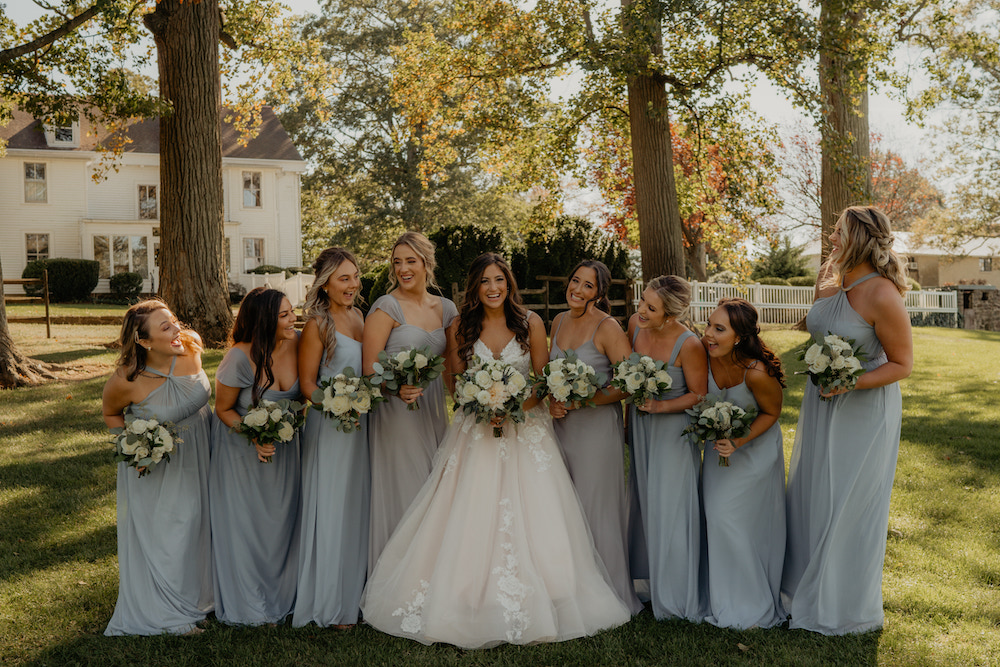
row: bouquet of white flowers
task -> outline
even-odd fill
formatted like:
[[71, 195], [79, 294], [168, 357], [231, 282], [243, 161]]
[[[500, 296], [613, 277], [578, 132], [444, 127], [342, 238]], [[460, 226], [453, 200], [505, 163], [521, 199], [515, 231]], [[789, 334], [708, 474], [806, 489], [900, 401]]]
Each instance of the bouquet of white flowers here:
[[576, 402], [582, 407], [590, 404], [598, 389], [604, 386], [606, 379], [604, 374], [598, 374], [593, 367], [581, 361], [573, 350], [565, 350], [565, 357], [559, 357], [548, 362], [544, 367], [540, 376], [532, 379], [537, 384], [536, 393], [539, 398], [549, 395], [557, 401], [565, 403]]
[[[754, 408], [746, 410], [717, 396], [709, 394], [692, 408], [684, 411], [695, 419], [682, 433], [692, 434], [695, 442], [701, 444], [715, 440], [740, 438], [749, 434], [751, 425], [758, 415], [758, 410]], [[729, 458], [719, 456], [719, 466], [729, 466]]]
[[[799, 355], [800, 359], [805, 360], [808, 366], [806, 371], [814, 385], [830, 390], [842, 387], [849, 390], [855, 387], [858, 377], [864, 373], [861, 362], [867, 358], [866, 353], [850, 339], [828, 332], [821, 343], [815, 343]], [[832, 400], [832, 397], [821, 396], [821, 400]]]
[[[500, 360], [484, 361], [477, 354], [464, 373], [456, 377], [455, 404], [467, 414], [475, 414], [476, 423], [490, 423], [494, 417], [506, 418], [515, 423], [523, 423], [525, 419], [523, 402], [531, 394], [531, 388], [523, 374], [508, 364]], [[502, 437], [502, 427], [494, 426], [493, 431], [494, 437]]]
[[644, 405], [647, 400], [654, 397], [671, 388], [673, 380], [666, 369], [666, 362], [659, 360], [655, 360], [648, 356], [632, 353], [629, 357], [620, 362], [615, 368], [610, 385], [630, 395], [624, 399], [624, 403], [634, 403], [637, 407]]
[[[432, 352], [428, 346], [401, 351], [391, 357], [384, 351], [379, 353], [377, 362], [373, 364], [373, 374], [370, 378], [374, 384], [382, 385], [388, 392], [397, 392], [402, 385], [409, 385], [425, 388], [444, 372], [445, 362], [443, 357]], [[408, 410], [415, 410], [419, 408], [417, 401], [408, 405]]]
[[174, 451], [175, 445], [183, 442], [177, 435], [175, 426], [168, 422], [160, 422], [155, 419], [143, 420], [127, 412], [124, 417], [126, 426], [111, 428], [113, 436], [111, 441], [115, 446], [115, 461], [126, 461], [128, 466], [137, 468], [139, 477], [147, 475], [158, 462], [170, 460], [170, 453]]
[[382, 395], [380, 387], [364, 376], [357, 376], [353, 368], [347, 367], [339, 374], [333, 377], [324, 378], [312, 394], [312, 407], [334, 421], [338, 430], [348, 434], [360, 428], [360, 415], [369, 413], [378, 403], [386, 400]]
[[[266, 400], [262, 399], [256, 406], [251, 407], [241, 421], [233, 430], [246, 436], [251, 444], [275, 444], [289, 442], [294, 436], [295, 432], [303, 423], [305, 418], [303, 412], [305, 405], [297, 401], [282, 399], [275, 401]], [[264, 462], [270, 463], [272, 459], [268, 456]]]

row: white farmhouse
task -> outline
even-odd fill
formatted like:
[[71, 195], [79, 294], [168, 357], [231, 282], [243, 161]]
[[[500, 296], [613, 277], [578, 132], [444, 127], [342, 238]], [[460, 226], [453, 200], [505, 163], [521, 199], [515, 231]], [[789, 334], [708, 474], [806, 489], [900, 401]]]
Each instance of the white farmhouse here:
[[[6, 278], [18, 278], [29, 260], [48, 258], [80, 258], [100, 261], [100, 281], [95, 292], [108, 292], [110, 276], [120, 272], [134, 271], [145, 277], [144, 292], [156, 292], [158, 285], [157, 257], [160, 228], [159, 119], [135, 122], [126, 129], [129, 142], [119, 163], [100, 181], [93, 178], [103, 156], [95, 148], [107, 136], [84, 119], [64, 127], [44, 126], [25, 112], [15, 111], [12, 121], [0, 130], [0, 136], [7, 141], [6, 155], [0, 158], [0, 256]], [[251, 285], [246, 272], [260, 265], [297, 266], [302, 265], [300, 195], [300, 176], [307, 166], [270, 107], [264, 109], [260, 134], [241, 146], [237, 129], [226, 123], [222, 125], [225, 259], [230, 282]]]

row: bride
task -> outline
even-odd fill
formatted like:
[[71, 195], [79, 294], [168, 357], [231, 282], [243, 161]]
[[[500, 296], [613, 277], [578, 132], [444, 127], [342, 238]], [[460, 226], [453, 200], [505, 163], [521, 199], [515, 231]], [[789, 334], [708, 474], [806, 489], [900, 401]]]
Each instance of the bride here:
[[[532, 397], [525, 402], [526, 424], [501, 423], [503, 436], [494, 438], [491, 424], [475, 424], [475, 416], [457, 412], [435, 457], [433, 471], [388, 542], [368, 582], [362, 598], [363, 619], [381, 631], [425, 643], [443, 642], [466, 648], [483, 648], [506, 642], [516, 644], [562, 641], [591, 634], [628, 622], [631, 613], [613, 591], [595, 549], [579, 501], [556, 444], [548, 412]], [[459, 318], [449, 329], [452, 372], [461, 374], [474, 355], [504, 360], [527, 377], [532, 368], [538, 373], [547, 361], [546, 335], [541, 318], [523, 308], [510, 268], [500, 255], [486, 252], [472, 263]]]

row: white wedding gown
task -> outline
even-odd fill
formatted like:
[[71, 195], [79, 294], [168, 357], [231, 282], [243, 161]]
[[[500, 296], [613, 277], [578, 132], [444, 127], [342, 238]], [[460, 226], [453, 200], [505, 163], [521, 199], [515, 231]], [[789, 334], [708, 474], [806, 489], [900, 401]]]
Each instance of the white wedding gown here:
[[[483, 648], [506, 642], [516, 644], [563, 641], [627, 623], [631, 614], [614, 592], [595, 549], [580, 503], [555, 441], [550, 417], [543, 404], [528, 412], [526, 424], [505, 424], [503, 437], [495, 438], [490, 424], [476, 424], [474, 415], [457, 413], [435, 457], [433, 471], [388, 542], [368, 582], [362, 598], [363, 619], [383, 632], [425, 643], [443, 642], [466, 648]], [[531, 358], [514, 339], [502, 351], [501, 358], [528, 377]], [[481, 358], [492, 358], [492, 352], [479, 340], [473, 349]]]

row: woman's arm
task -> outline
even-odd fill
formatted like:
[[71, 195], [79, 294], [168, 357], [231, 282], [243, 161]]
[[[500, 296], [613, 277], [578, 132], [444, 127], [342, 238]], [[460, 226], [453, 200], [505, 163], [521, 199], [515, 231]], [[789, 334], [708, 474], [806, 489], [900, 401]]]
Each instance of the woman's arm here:
[[[540, 375], [545, 365], [548, 361], [548, 349], [544, 324], [539, 316], [530, 310], [528, 315], [529, 333], [529, 347], [532, 369], [536, 375]], [[531, 396], [523, 403], [524, 410], [532, 409], [542, 401], [532, 392]]]
[[758, 405], [759, 414], [752, 423], [748, 435], [740, 438], [716, 440], [715, 449], [722, 457], [727, 458], [736, 450], [767, 431], [779, 420], [783, 399], [783, 390], [777, 379], [771, 376], [760, 367], [764, 364], [758, 363], [757, 367], [750, 369], [747, 373], [746, 383]]
[[[613, 373], [615, 367], [632, 353], [630, 339], [621, 328], [617, 321], [612, 318], [605, 320], [600, 324], [595, 336], [595, 347], [608, 358], [611, 363]], [[595, 405], [604, 405], [618, 402], [624, 399], [628, 394], [610, 386], [606, 386], [597, 392], [594, 398]], [[605, 380], [610, 383], [610, 377]]]
[[121, 369], [116, 369], [106, 383], [102, 395], [102, 412], [104, 420], [108, 428], [119, 428], [125, 426], [124, 413], [125, 408], [132, 403], [131, 397], [132, 383], [128, 382], [122, 373]]
[[315, 319], [310, 319], [305, 326], [299, 340], [298, 355], [298, 372], [301, 392], [307, 401], [311, 401], [312, 394], [318, 387], [319, 371], [325, 346], [325, 342], [320, 339], [319, 327]]
[[697, 404], [708, 391], [708, 359], [704, 347], [697, 337], [689, 337], [683, 344], [678, 356], [688, 390], [688, 393], [673, 399], [659, 400], [651, 399], [638, 409], [654, 414], [663, 413], [679, 413]]
[[457, 338], [458, 332], [459, 318], [455, 318], [452, 323], [446, 330], [447, 341], [445, 354], [446, 364], [445, 374], [447, 379], [445, 383], [448, 390], [453, 396], [455, 389], [455, 376], [459, 375], [465, 371], [467, 366], [466, 361], [459, 356], [459, 344]]

